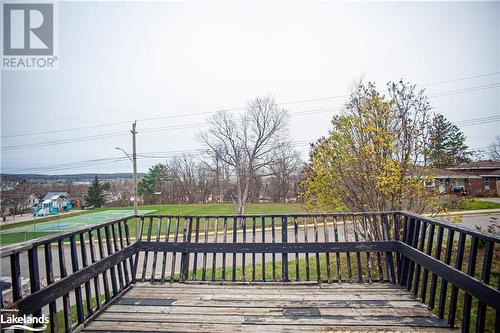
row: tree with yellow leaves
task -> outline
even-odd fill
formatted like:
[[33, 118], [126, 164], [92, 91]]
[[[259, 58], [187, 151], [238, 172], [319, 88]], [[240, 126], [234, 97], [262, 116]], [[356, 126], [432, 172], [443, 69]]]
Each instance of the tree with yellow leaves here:
[[332, 120], [332, 128], [328, 136], [320, 139], [313, 145], [310, 154], [310, 161], [306, 169], [302, 195], [304, 200], [312, 209], [319, 210], [381, 211], [400, 210], [411, 210], [417, 212], [433, 210], [436, 203], [436, 192], [425, 189], [424, 182], [426, 178], [423, 174], [424, 154], [426, 150], [430, 113], [431, 108], [423, 91], [417, 91], [415, 86], [401, 81], [388, 84], [387, 96], [380, 94], [373, 83], [361, 83], [357, 84], [348, 101], [342, 114], [334, 116]]

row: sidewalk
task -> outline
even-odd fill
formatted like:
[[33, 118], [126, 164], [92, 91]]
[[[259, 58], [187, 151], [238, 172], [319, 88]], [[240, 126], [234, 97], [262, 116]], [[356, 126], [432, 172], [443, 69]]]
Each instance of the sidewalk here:
[[[13, 216], [7, 216], [5, 222], [1, 220], [0, 221], [0, 226], [8, 225], [26, 221], [33, 221], [34, 219], [33, 215], [29, 213], [24, 213], [26, 214], [21, 214]], [[64, 217], [73, 215], [80, 212], [80, 210], [73, 210], [66, 212], [62, 212], [56, 215], [51, 215], [44, 217], [38, 217], [36, 218], [37, 222], [44, 222], [47, 218], [51, 217], [55, 217], [59, 216], [60, 217], [64, 216]]]
[[[449, 212], [441, 213], [437, 215], [438, 217], [443, 216], [449, 216], [460, 215], [464, 216], [473, 215], [480, 215], [499, 214], [500, 212], [500, 208], [497, 208], [493, 209], [473, 210], [453, 211]], [[430, 214], [422, 214], [425, 216], [430, 216]]]

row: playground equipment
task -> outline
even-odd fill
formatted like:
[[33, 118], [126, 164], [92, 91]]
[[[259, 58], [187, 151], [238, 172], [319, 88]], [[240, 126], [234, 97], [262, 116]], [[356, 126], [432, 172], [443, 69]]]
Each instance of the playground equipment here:
[[67, 201], [69, 202], [66, 202], [66, 204], [63, 208], [64, 211], [68, 211], [73, 208], [73, 205], [71, 201]]
[[[46, 202], [48, 200], [39, 203], [37, 207], [32, 212], [34, 216], [48, 216], [49, 214], [53, 215], [57, 215], [59, 212], [59, 208], [55, 207], [52, 202]], [[71, 201], [67, 201], [63, 207], [63, 211], [68, 211], [73, 208]]]

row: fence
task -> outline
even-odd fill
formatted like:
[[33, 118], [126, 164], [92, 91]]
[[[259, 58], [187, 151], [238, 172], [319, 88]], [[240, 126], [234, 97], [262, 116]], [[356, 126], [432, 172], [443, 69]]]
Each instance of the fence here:
[[[484, 331], [486, 324], [493, 325], [500, 320], [499, 261], [499, 237], [406, 212], [368, 212], [360, 213], [275, 215], [161, 216], [152, 215], [140, 217], [140, 231], [132, 243], [135, 218], [122, 219], [5, 248], [1, 252], [2, 260], [9, 258], [12, 284], [2, 302], [5, 308], [19, 309], [19, 314], [39, 316], [43, 313], [49, 314], [51, 331], [74, 331], [84, 326], [138, 281], [157, 283], [177, 282], [188, 283], [262, 283], [272, 282], [293, 283], [396, 283], [405, 287], [437, 313], [439, 317], [447, 320], [450, 327], [460, 324], [463, 332]], [[25, 277], [29, 277], [29, 288], [22, 285]], [[71, 272], [65, 267], [69, 257]]]

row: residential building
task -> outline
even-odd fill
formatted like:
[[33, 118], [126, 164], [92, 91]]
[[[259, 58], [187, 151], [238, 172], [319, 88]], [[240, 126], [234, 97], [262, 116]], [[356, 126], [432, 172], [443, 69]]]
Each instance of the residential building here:
[[495, 196], [500, 194], [500, 161], [486, 160], [468, 163], [463, 163], [455, 167], [449, 168], [451, 170], [477, 177], [479, 177], [470, 183], [470, 194], [480, 196]]
[[463, 194], [467, 195], [470, 194], [476, 183], [476, 182], [481, 180], [481, 177], [471, 174], [466, 173], [440, 169], [426, 169], [422, 174], [428, 178], [425, 182], [425, 188], [434, 188], [438, 189], [440, 193], [448, 193]]
[[48, 192], [43, 199], [42, 204], [45, 207], [49, 207], [49, 206], [54, 208], [61, 209], [65, 207], [70, 199], [70, 197], [67, 192]]

